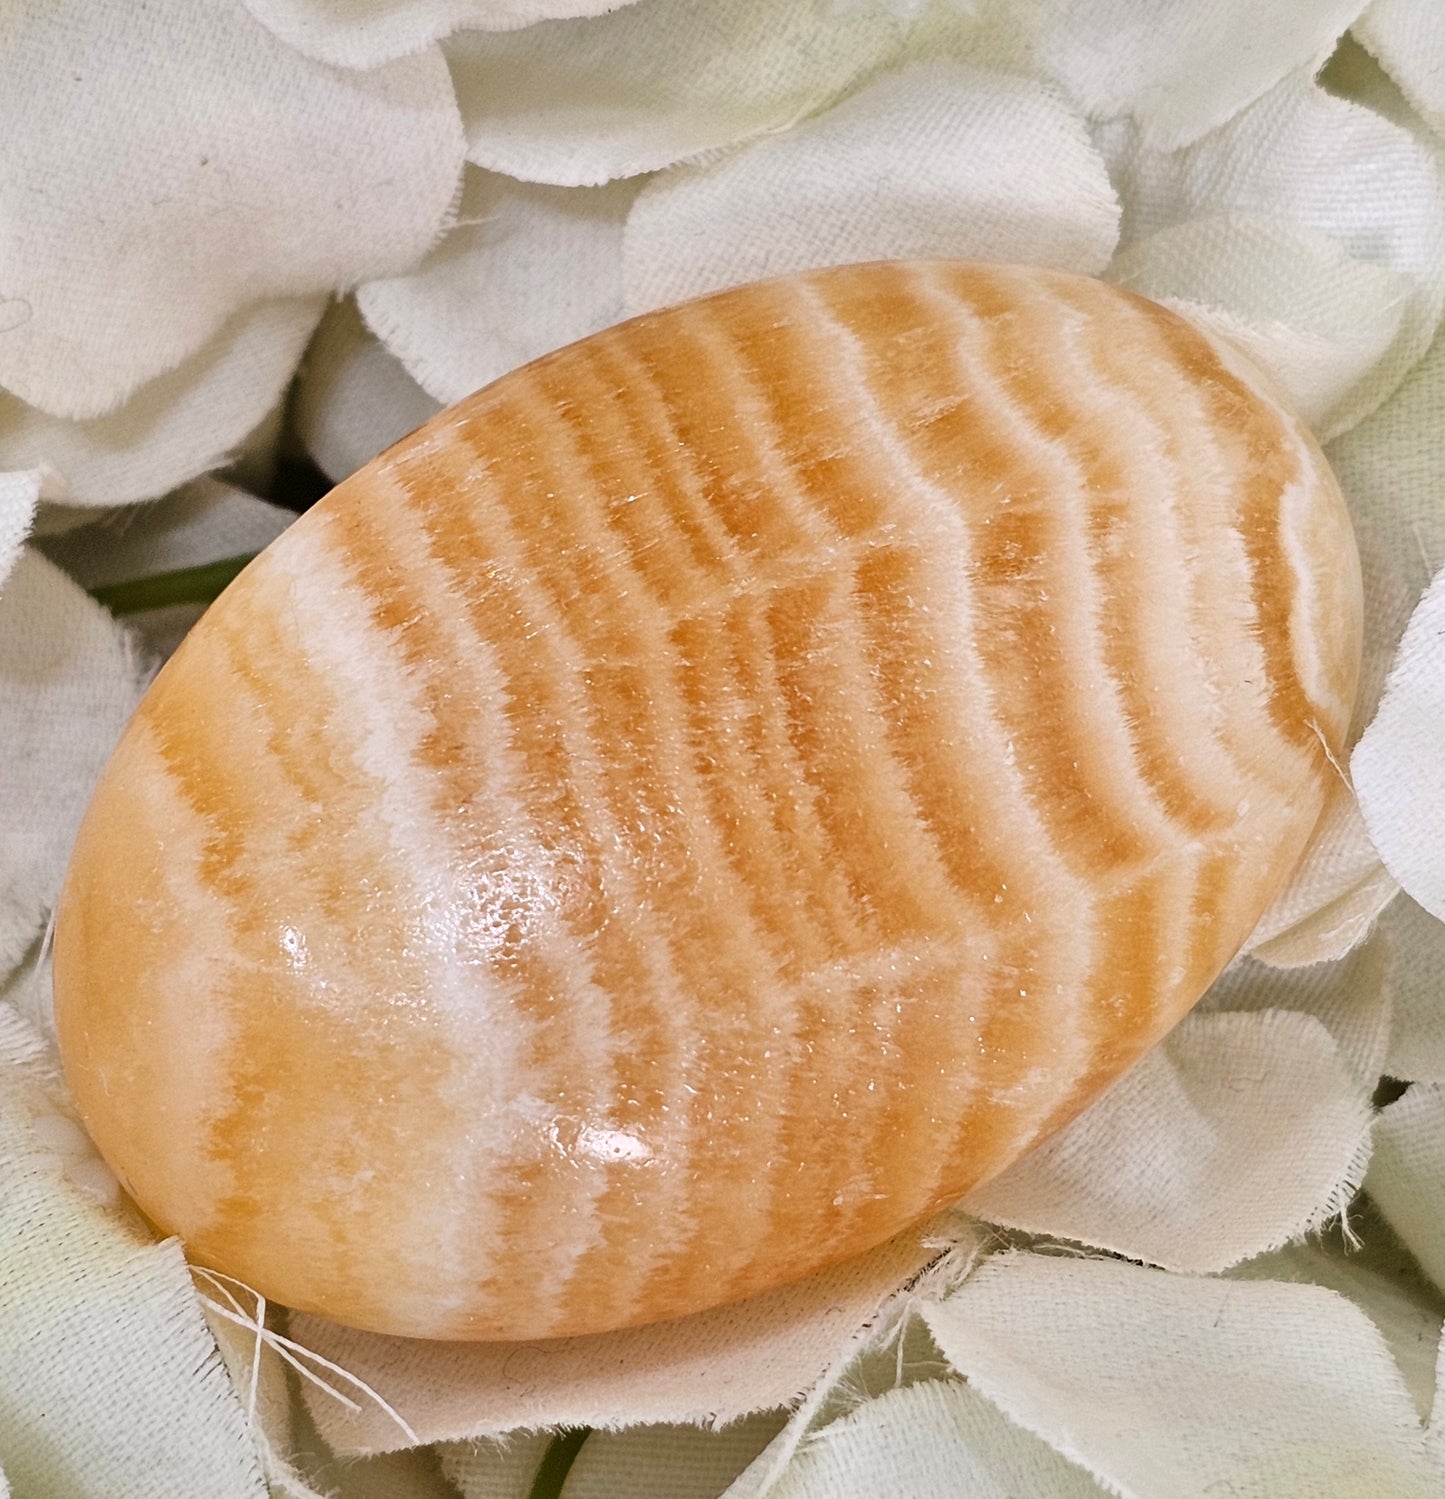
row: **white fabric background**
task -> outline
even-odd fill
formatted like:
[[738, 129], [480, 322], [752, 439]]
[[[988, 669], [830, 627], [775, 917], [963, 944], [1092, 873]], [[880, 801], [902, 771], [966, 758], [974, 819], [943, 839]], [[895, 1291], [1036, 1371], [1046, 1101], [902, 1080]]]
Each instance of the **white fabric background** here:
[[[357, 0], [22, 0], [0, 25], [0, 872], [0, 1494], [137, 1495], [524, 1496], [557, 1424], [594, 1423], [567, 1489], [588, 1499], [955, 1494], [1399, 1496], [1445, 1493], [1437, 1354], [1445, 1299], [1445, 797], [1436, 749], [1445, 726], [1440, 570], [1445, 563], [1445, 68], [1445, 7], [1422, 0], [773, 0]], [[176, 1246], [152, 1243], [68, 1114], [49, 1048], [45, 931], [75, 826], [96, 773], [151, 671], [197, 610], [112, 620], [82, 589], [262, 547], [290, 518], [249, 490], [304, 452], [337, 481], [462, 393], [626, 313], [793, 267], [903, 254], [998, 256], [1091, 271], [1170, 303], [1248, 350], [1327, 441], [1366, 554], [1368, 649], [1359, 743], [1303, 866], [1193, 1018], [1070, 1129], [931, 1229], [810, 1282], [682, 1323], [544, 1348], [434, 1345], [379, 1338], [271, 1309], [259, 1364], [248, 1294], [190, 1281]], [[1377, 1114], [1370, 1100], [1382, 1073], [1414, 1086]]]

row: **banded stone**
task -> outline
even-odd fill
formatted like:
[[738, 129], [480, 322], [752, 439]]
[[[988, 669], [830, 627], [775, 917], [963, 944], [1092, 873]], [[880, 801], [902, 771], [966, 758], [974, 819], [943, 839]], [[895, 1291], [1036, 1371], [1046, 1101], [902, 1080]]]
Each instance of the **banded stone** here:
[[909, 1229], [1064, 1124], [1171, 1028], [1235, 952], [1295, 863], [1317, 819], [1351, 713], [1362, 629], [1358, 564], [1342, 500], [1315, 443], [1238, 356], [1159, 307], [1089, 279], [1018, 268], [902, 262], [798, 274], [634, 320], [534, 363], [450, 409], [338, 487], [241, 575], [158, 676], [105, 773], [79, 836], [55, 932], [56, 1005], [66, 1073], [87, 1127], [136, 1201], [195, 1258], [290, 1304], [371, 1329], [436, 1338], [526, 1338], [590, 1332], [679, 1315], [776, 1285]]

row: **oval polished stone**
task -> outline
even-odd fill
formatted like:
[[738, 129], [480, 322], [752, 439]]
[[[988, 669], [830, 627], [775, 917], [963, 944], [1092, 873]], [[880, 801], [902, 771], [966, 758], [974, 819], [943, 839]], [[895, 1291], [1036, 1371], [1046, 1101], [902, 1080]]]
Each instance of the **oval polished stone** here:
[[1164, 309], [1097, 282], [1052, 272], [950, 263], [899, 263], [826, 270], [741, 289], [626, 323], [522, 369], [447, 411], [338, 487], [241, 575], [158, 676], [103, 777], [78, 839], [55, 932], [55, 995], [67, 1079], [97, 1145], [143, 1209], [193, 1256], [288, 1304], [379, 1331], [443, 1338], [530, 1338], [595, 1331], [678, 1315], [765, 1289], [886, 1239], [954, 1200], [1070, 1119], [1181, 1018], [1246, 937], [1310, 836], [1351, 715], [1362, 632], [1358, 564], [1343, 502], [1315, 444], [1241, 360]]

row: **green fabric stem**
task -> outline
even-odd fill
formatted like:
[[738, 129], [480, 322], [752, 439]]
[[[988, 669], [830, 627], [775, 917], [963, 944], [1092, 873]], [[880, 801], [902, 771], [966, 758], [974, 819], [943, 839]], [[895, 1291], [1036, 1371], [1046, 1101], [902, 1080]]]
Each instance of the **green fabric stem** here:
[[179, 604], [210, 604], [257, 554], [248, 554], [116, 583], [102, 585], [89, 590], [91, 596], [117, 616], [125, 616]]
[[541, 1460], [529, 1492], [529, 1499], [560, 1499], [567, 1478], [579, 1452], [591, 1432], [589, 1427], [562, 1429], [553, 1438]]

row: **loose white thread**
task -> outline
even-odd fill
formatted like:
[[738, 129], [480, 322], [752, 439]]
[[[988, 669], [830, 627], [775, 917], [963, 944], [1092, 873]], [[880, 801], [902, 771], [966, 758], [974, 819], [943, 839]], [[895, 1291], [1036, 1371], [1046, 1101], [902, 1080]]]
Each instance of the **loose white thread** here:
[[46, 961], [52, 951], [57, 917], [56, 908], [52, 907], [48, 914], [46, 923], [36, 955], [27, 977], [27, 995], [31, 1016], [41, 1021], [42, 1029], [53, 1036], [54, 1028], [52, 1008], [41, 987]]
[[1352, 782], [1347, 772], [1331, 749], [1324, 733], [1316, 721], [1311, 718], [1307, 725], [1318, 739], [1328, 761], [1346, 787], [1353, 792]]
[[[256, 1339], [248, 1404], [248, 1419], [254, 1422], [262, 1342], [269, 1346], [298, 1373], [354, 1413], [359, 1413], [361, 1406], [303, 1364], [301, 1358], [309, 1359], [354, 1386], [373, 1401], [399, 1428], [413, 1447], [421, 1445], [421, 1438], [388, 1401], [364, 1381], [334, 1362], [265, 1326], [266, 1299], [251, 1287], [232, 1277], [200, 1267], [193, 1267], [193, 1273], [206, 1279], [231, 1303], [229, 1308], [203, 1293], [200, 1298], [206, 1306], [224, 1320], [248, 1329]], [[256, 1298], [256, 1313], [248, 1316], [226, 1285], [234, 1286]]]
[[1413, 522], [1411, 528], [1420, 557], [1428, 575], [1433, 576], [1436, 569], [1423, 537], [1419, 522]]

